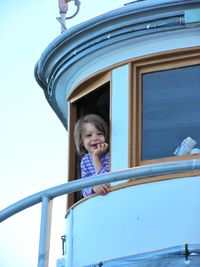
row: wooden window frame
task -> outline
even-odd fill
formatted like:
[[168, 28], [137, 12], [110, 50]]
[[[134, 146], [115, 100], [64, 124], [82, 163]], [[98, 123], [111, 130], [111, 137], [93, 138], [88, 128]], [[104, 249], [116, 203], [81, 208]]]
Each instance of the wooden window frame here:
[[[112, 72], [108, 71], [106, 73], [102, 73], [81, 82], [73, 91], [68, 97], [67, 100], [69, 104], [69, 142], [68, 153], [69, 157], [68, 162], [68, 182], [72, 181], [78, 178], [75, 174], [76, 164], [76, 151], [74, 139], [74, 129], [77, 119], [77, 101], [96, 90], [100, 87], [109, 82], [110, 82], [110, 99], [111, 97], [111, 73]], [[67, 200], [67, 208], [70, 208], [75, 202], [75, 195], [76, 194], [72, 193], [68, 195]], [[110, 107], [110, 115], [111, 113], [111, 105]], [[110, 106], [111, 104], [111, 98], [110, 100]]]
[[141, 160], [142, 136], [142, 75], [146, 73], [165, 70], [169, 70], [175, 68], [190, 66], [192, 66], [200, 64], [200, 51], [199, 47], [194, 47], [196, 48], [183, 49], [160, 53], [155, 55], [144, 57], [132, 63], [131, 69], [130, 86], [131, 111], [130, 118], [130, 146], [129, 150], [130, 160], [130, 167], [140, 166], [144, 165], [157, 163], [164, 162], [175, 161], [183, 159], [196, 158], [200, 158], [200, 155], [192, 155], [176, 156], [156, 159], [148, 160]]

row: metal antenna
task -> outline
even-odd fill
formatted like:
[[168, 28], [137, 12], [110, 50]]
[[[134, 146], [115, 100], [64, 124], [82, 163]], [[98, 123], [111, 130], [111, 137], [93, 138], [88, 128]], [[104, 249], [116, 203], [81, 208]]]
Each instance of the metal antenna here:
[[[78, 13], [80, 9], [80, 4], [81, 4], [79, 0], [58, 0], [59, 8], [60, 17], [57, 17], [57, 20], [60, 22], [61, 26], [61, 33], [65, 30], [67, 29], [66, 24], [66, 20], [75, 17]], [[75, 12], [72, 16], [66, 17], [67, 11], [68, 13], [68, 4], [70, 1], [74, 1], [74, 4], [77, 8]]]

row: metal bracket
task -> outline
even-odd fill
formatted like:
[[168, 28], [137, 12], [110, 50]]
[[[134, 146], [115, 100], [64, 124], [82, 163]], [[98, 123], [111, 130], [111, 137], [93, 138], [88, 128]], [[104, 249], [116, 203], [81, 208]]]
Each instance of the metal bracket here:
[[62, 235], [61, 237], [62, 243], [62, 255], [66, 254], [65, 253], [65, 245], [66, 239], [66, 235]]
[[[80, 4], [82, 3], [78, 0], [59, 0], [59, 7], [60, 17], [55, 18], [60, 22], [61, 26], [61, 32], [62, 32], [67, 29], [66, 24], [66, 20], [73, 18], [77, 15], [80, 9]], [[68, 11], [68, 4], [70, 1], [74, 1], [74, 5], [76, 6], [76, 10], [73, 15], [72, 15], [68, 17], [66, 17], [66, 15]]]

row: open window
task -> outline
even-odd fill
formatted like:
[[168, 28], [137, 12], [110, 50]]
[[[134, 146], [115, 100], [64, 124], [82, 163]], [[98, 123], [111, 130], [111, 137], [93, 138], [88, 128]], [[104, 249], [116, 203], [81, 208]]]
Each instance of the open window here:
[[136, 87], [132, 90], [135, 90], [134, 96], [137, 104], [133, 108], [133, 114], [136, 119], [133, 123], [136, 129], [134, 133], [135, 142], [135, 146], [133, 150], [134, 165], [146, 164], [153, 160], [157, 160], [174, 157], [174, 152], [184, 139], [189, 136], [197, 142], [197, 146], [200, 147], [200, 86], [200, 54], [190, 51], [179, 56], [176, 54], [145, 62], [141, 64], [136, 64], [134, 76]]
[[[110, 74], [108, 73], [101, 76], [94, 79], [94, 78], [80, 85], [69, 98], [70, 108], [70, 112], [69, 141], [69, 181], [76, 179], [81, 178], [80, 167], [80, 163], [81, 157], [77, 153], [75, 149], [74, 134], [74, 128], [77, 121], [80, 117], [89, 114], [96, 114], [102, 117], [106, 122], [109, 127], [110, 115]], [[68, 198], [68, 208], [76, 202], [81, 199], [81, 192], [77, 192], [72, 194]]]

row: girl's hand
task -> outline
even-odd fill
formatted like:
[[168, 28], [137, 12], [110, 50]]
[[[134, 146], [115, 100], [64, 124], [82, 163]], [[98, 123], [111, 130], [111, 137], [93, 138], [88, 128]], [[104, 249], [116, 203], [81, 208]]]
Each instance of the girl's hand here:
[[[103, 165], [101, 161], [101, 159], [102, 155], [106, 153], [108, 149], [108, 144], [106, 143], [100, 143], [102, 144], [98, 144], [91, 154], [95, 170], [95, 172], [97, 175], [99, 171], [103, 166]], [[99, 194], [103, 194], [104, 196], [105, 192], [105, 188], [100, 188], [101, 192], [96, 192]]]
[[107, 194], [110, 190], [110, 185], [108, 184], [102, 184], [104, 185], [99, 185], [95, 186], [92, 188], [93, 192], [99, 195], [102, 195], [103, 196]]
[[103, 144], [98, 144], [96, 149], [93, 151], [92, 156], [94, 157], [101, 158], [101, 156], [107, 152], [108, 148], [108, 144], [106, 143], [101, 143]]

